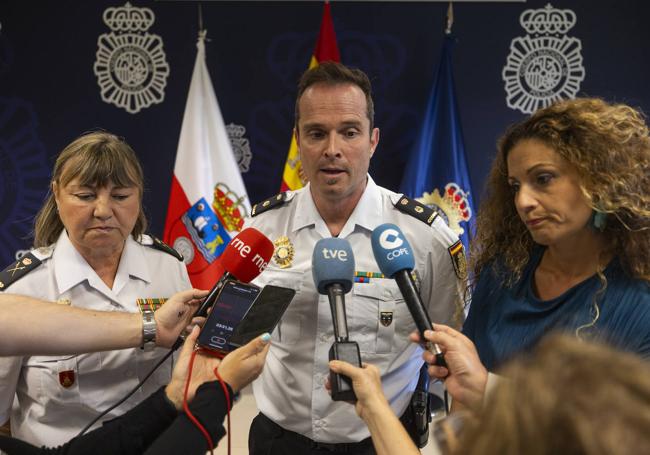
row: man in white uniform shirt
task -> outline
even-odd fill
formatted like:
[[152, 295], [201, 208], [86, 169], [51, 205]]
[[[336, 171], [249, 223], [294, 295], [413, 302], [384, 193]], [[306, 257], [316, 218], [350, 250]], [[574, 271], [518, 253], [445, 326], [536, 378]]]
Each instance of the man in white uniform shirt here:
[[458, 275], [458, 258], [449, 252], [459, 239], [432, 210], [414, 201], [376, 185], [368, 173], [369, 162], [379, 142], [379, 130], [373, 127], [373, 107], [369, 80], [363, 72], [328, 62], [306, 72], [299, 83], [297, 100], [295, 133], [304, 172], [309, 184], [298, 191], [284, 193], [254, 206], [249, 225], [258, 229], [274, 241], [276, 248], [273, 260], [255, 284], [270, 283], [295, 289], [297, 294], [273, 334], [272, 345], [264, 371], [253, 387], [260, 413], [253, 421], [249, 435], [250, 454], [329, 453], [374, 454], [368, 429], [349, 404], [332, 401], [325, 387], [328, 371], [328, 351], [334, 340], [332, 318], [327, 297], [318, 294], [313, 283], [311, 258], [315, 243], [322, 238], [335, 236], [349, 240], [354, 253], [357, 277], [352, 291], [345, 298], [350, 339], [359, 343], [362, 361], [377, 366], [381, 371], [383, 389], [395, 413], [400, 416], [408, 406], [422, 364], [421, 349], [409, 341], [408, 334], [416, 328], [395, 281], [381, 276], [371, 248], [370, 234], [378, 225], [389, 222], [398, 224], [413, 247], [421, 295], [433, 322], [451, 323], [462, 314]]

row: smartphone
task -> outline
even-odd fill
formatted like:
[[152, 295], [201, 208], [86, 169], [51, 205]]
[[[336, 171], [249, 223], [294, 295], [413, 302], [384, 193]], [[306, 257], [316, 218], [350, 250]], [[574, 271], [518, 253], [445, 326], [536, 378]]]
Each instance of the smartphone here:
[[227, 281], [216, 300], [208, 317], [205, 324], [200, 333], [198, 339], [198, 344], [203, 347], [213, 350], [224, 352], [228, 352], [231, 350], [229, 342], [235, 330], [238, 326], [258, 297], [260, 293], [261, 289], [256, 286], [235, 281]]
[[237, 327], [229, 341], [230, 344], [233, 349], [243, 345], [266, 332], [272, 333], [282, 316], [294, 297], [296, 291], [290, 288], [271, 285], [266, 285], [261, 292], [244, 318]]

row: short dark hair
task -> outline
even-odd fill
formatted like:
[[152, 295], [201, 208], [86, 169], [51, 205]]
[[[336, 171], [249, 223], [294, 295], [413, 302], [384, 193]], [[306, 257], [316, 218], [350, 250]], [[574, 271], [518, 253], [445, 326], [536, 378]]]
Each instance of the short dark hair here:
[[374, 104], [372, 98], [372, 89], [370, 81], [368, 77], [362, 70], [354, 68], [350, 68], [340, 63], [336, 62], [327, 61], [305, 71], [301, 77], [298, 84], [298, 91], [295, 106], [295, 126], [297, 129], [300, 116], [299, 109], [299, 101], [306, 90], [311, 86], [317, 84], [325, 84], [330, 86], [344, 84], [350, 84], [355, 85], [361, 89], [365, 96], [367, 105], [367, 115], [370, 125], [370, 131], [372, 131], [374, 124]]

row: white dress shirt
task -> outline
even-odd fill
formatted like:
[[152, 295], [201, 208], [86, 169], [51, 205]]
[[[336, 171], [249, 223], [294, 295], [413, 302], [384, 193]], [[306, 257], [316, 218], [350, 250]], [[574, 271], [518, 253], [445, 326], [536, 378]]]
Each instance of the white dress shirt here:
[[[332, 236], [315, 206], [308, 187], [288, 194], [289, 201], [248, 220], [247, 225], [258, 229], [273, 241], [286, 235], [296, 251], [290, 267], [282, 269], [272, 260], [267, 268], [254, 283], [261, 285], [270, 283], [295, 289], [296, 295], [273, 334], [271, 348], [262, 374], [253, 384], [255, 399], [261, 412], [284, 428], [301, 434], [319, 442], [333, 443], [356, 442], [370, 436], [367, 428], [349, 403], [333, 401], [325, 388], [325, 381], [328, 376], [328, 352], [334, 340], [332, 318], [327, 296], [317, 294], [312, 276], [311, 261], [314, 245], [318, 240]], [[459, 283], [447, 248], [459, 239], [438, 216], [431, 226], [393, 207], [402, 196], [377, 186], [369, 176], [367, 186], [359, 202], [339, 235], [350, 242], [354, 255], [356, 271], [379, 272], [371, 247], [371, 233], [378, 225], [389, 222], [399, 226], [414, 250], [421, 294], [432, 321], [449, 324], [454, 314], [460, 314]], [[405, 411], [417, 382], [419, 369], [423, 363], [421, 348], [410, 342], [407, 337], [416, 327], [394, 279], [372, 278], [368, 283], [355, 283], [351, 292], [345, 298], [349, 338], [359, 344], [362, 361], [377, 366], [381, 371], [383, 390], [398, 417]], [[392, 316], [392, 322], [385, 326], [379, 321], [381, 313]]]
[[[0, 357], [0, 422], [5, 422], [10, 416], [12, 435], [36, 445], [54, 446], [68, 441], [101, 412], [116, 403], [144, 377], [168, 350], [159, 348], [149, 351], [135, 348], [71, 356]], [[144, 245], [153, 243], [150, 237], [142, 235], [141, 244], [129, 236], [126, 241], [112, 289], [106, 285], [72, 245], [64, 230], [57, 242], [49, 247], [31, 251], [42, 263], [9, 287], [11, 293], [21, 294], [92, 310], [138, 312], [136, 298], [167, 298], [179, 291], [191, 288], [185, 264], [169, 254]], [[108, 420], [124, 413], [170, 380], [172, 362], [168, 361], [160, 367], [135, 394], [103, 419]], [[62, 382], [74, 374], [74, 383], [65, 387]], [[66, 333], [52, 334], [57, 338], [64, 337]]]

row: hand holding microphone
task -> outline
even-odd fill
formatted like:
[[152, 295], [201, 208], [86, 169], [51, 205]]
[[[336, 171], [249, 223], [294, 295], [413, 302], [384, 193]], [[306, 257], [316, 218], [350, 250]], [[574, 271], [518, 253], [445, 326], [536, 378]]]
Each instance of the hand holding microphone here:
[[[381, 272], [387, 277], [395, 279], [420, 334], [421, 339], [425, 341], [424, 330], [433, 330], [433, 325], [414, 283], [411, 273], [415, 265], [413, 252], [408, 242], [398, 226], [388, 223], [379, 226], [373, 231], [371, 241], [374, 256]], [[445, 366], [444, 356], [438, 345], [426, 341], [425, 347], [436, 356], [436, 365]]]
[[[354, 258], [350, 244], [347, 240], [336, 238], [320, 239], [315, 245], [312, 258], [312, 271], [315, 284], [319, 293], [328, 295], [334, 326], [335, 340], [329, 352], [329, 360], [341, 360], [346, 361], [361, 368], [360, 351], [357, 343], [348, 339], [348, 332], [346, 316], [344, 295], [350, 291], [353, 285], [354, 269]], [[357, 401], [350, 377], [330, 371], [331, 398], [336, 401]]]
[[243, 230], [229, 242], [218, 260], [224, 271], [222, 276], [212, 288], [194, 316], [205, 317], [209, 308], [213, 306], [226, 281], [234, 279], [244, 283], [248, 283], [258, 276], [266, 267], [274, 252], [274, 245], [266, 236], [256, 229], [250, 227]]

